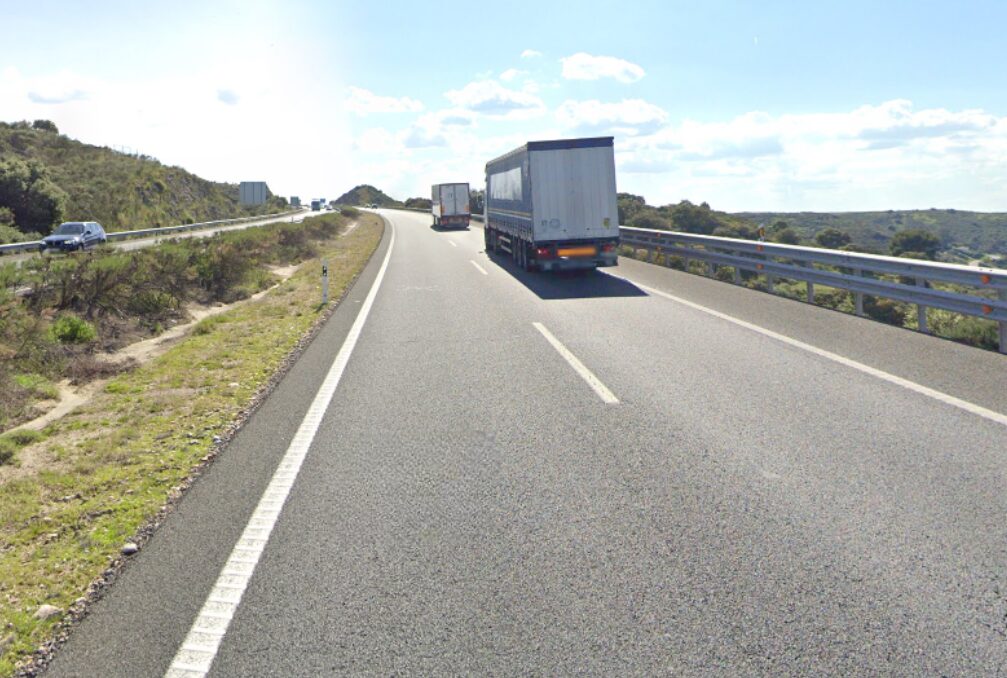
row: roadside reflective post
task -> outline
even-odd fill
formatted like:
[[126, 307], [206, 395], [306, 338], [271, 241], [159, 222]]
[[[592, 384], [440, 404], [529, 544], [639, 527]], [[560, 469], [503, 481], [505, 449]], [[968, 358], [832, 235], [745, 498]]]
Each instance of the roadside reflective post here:
[[323, 259], [322, 262], [322, 304], [327, 305], [329, 301], [329, 281], [327, 260]]

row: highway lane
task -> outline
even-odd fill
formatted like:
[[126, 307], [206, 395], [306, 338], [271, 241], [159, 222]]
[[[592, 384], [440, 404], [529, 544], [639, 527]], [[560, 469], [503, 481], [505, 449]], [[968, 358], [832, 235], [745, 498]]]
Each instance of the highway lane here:
[[[1002, 425], [666, 298], [661, 290], [1004, 413], [1003, 357], [684, 274], [626, 261], [614, 274], [548, 276], [524, 273], [482, 252], [482, 230], [436, 233], [425, 216], [385, 211], [397, 233], [386, 277], [332, 402], [214, 663], [210, 675], [300, 675], [376, 673], [978, 674], [1004, 670], [1005, 648], [1005, 431]], [[223, 470], [239, 453], [228, 450], [57, 657], [53, 675], [162, 674], [181, 643], [275, 462], [338, 344], [315, 342], [307, 359], [312, 367], [293, 373], [248, 425], [271, 435], [242, 437], [235, 447], [254, 469], [231, 476]], [[619, 400], [609, 404], [566, 360], [540, 329], [544, 328]], [[168, 600], [162, 614], [142, 614], [146, 603]], [[213, 512], [218, 495], [229, 498], [223, 517]], [[350, 321], [337, 318], [330, 340]], [[917, 367], [936, 355], [943, 363]]]
[[[314, 214], [310, 210], [302, 209], [297, 212], [242, 223], [217, 226], [196, 230], [175, 232], [170, 234], [151, 237], [140, 237], [133, 239], [109, 242], [108, 247], [127, 251], [149, 247], [169, 239], [200, 238], [209, 237], [218, 233], [245, 229], [272, 223], [287, 222], [300, 222]], [[13, 263], [19, 265], [25, 261], [37, 256], [50, 256], [57, 253], [50, 251], [42, 255], [37, 252], [18, 254], [0, 257], [0, 265], [7, 263]]]

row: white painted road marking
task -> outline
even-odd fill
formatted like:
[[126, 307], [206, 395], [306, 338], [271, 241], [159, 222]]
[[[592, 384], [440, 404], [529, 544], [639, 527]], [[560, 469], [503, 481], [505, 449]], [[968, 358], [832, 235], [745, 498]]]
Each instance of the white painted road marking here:
[[478, 271], [484, 275], [488, 275], [488, 272], [475, 261], [474, 260], [470, 260], [470, 262]]
[[205, 676], [209, 671], [225, 634], [269, 538], [341, 378], [373, 304], [389, 263], [395, 240], [394, 225], [388, 249], [371, 289], [339, 351], [271, 480], [195, 621], [165, 674], [169, 678], [191, 678]]
[[540, 332], [578, 374], [596, 393], [606, 404], [617, 404], [620, 402], [613, 393], [570, 351], [540, 322], [532, 322], [533, 326]]
[[447, 242], [452, 246], [457, 248], [458, 246], [455, 242], [448, 240]]
[[983, 407], [892, 374], [781, 334], [704, 306], [622, 277], [613, 275], [649, 292], [726, 321], [776, 340], [899, 386], [978, 416], [1007, 427], [1007, 415]]

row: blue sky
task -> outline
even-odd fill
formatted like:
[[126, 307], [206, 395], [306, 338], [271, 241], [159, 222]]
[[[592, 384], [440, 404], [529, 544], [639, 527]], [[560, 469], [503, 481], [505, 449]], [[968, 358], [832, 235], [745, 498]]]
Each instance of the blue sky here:
[[0, 65], [0, 120], [51, 118], [63, 132], [83, 141], [137, 150], [219, 181], [265, 179], [278, 194], [331, 198], [358, 183], [371, 183], [398, 198], [427, 194], [431, 182], [464, 181], [481, 186], [484, 162], [530, 139], [600, 135], [616, 136], [618, 189], [644, 195], [654, 205], [687, 199], [727, 210], [842, 210], [943, 207], [1007, 211], [1007, 44], [1002, 35], [1007, 18], [1005, 2], [578, 2], [513, 2], [494, 5], [456, 2], [223, 2], [182, 0], [149, 8], [138, 2], [0, 2], [4, 28]]

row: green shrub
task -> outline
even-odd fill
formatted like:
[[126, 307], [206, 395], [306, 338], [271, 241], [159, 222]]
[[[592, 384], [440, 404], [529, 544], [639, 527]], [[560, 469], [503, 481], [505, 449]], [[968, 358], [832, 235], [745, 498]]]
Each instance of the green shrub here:
[[97, 339], [97, 332], [94, 325], [74, 315], [63, 315], [56, 319], [51, 328], [52, 337], [61, 344], [91, 343]]
[[43, 440], [45, 436], [41, 432], [31, 429], [19, 429], [5, 434], [2, 439], [9, 440], [19, 447], [23, 447], [36, 442]]
[[17, 445], [9, 439], [4, 437], [0, 437], [0, 465], [6, 464], [11, 462], [17, 449]]
[[58, 396], [58, 391], [55, 385], [48, 379], [44, 376], [39, 374], [18, 374], [13, 376], [14, 382], [21, 388], [31, 392], [38, 396], [50, 399], [56, 399]]

